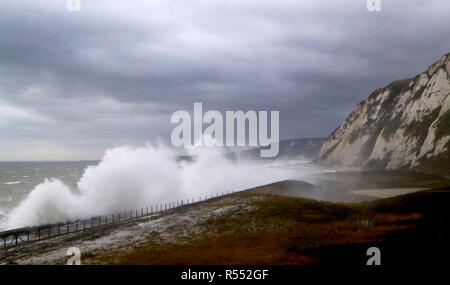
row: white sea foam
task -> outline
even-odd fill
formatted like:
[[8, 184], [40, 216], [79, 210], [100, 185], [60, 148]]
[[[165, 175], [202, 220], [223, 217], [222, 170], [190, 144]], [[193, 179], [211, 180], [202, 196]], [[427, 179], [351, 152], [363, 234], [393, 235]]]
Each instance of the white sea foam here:
[[19, 181], [12, 181], [14, 182], [9, 182], [1, 183], [4, 185], [13, 185], [20, 184], [23, 182]]
[[12, 197], [11, 196], [7, 196], [5, 197], [0, 197], [0, 202], [8, 202], [12, 201]]
[[167, 202], [213, 194], [234, 190], [241, 190], [251, 187], [286, 179], [300, 179], [309, 174], [307, 171], [287, 170], [272, 168], [257, 167], [253, 164], [243, 162], [227, 160], [223, 154], [216, 149], [200, 148], [193, 148], [188, 151], [196, 157], [194, 162], [181, 164], [176, 161], [173, 149], [163, 146], [148, 146], [138, 148], [126, 146], [107, 150], [103, 159], [97, 166], [91, 166], [87, 168], [78, 183], [78, 189], [74, 190], [70, 188], [58, 179], [46, 179], [44, 183], [40, 184], [14, 209], [9, 213], [6, 227], [11, 228], [41, 224], [70, 219], [87, 217], [154, 205], [158, 203]]

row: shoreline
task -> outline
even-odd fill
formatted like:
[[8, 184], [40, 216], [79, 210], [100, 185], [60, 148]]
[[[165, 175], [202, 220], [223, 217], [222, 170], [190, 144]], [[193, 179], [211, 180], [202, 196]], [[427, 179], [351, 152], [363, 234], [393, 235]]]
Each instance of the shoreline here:
[[[68, 258], [66, 254], [67, 249], [74, 246], [81, 249], [82, 264], [265, 264], [311, 264], [326, 262], [315, 253], [313, 244], [318, 243], [323, 250], [334, 244], [341, 244], [346, 247], [356, 244], [365, 244], [385, 240], [387, 233], [409, 231], [420, 226], [425, 214], [416, 210], [414, 204], [405, 208], [403, 200], [421, 196], [432, 197], [449, 193], [450, 187], [443, 192], [426, 190], [386, 199], [348, 203], [334, 203], [290, 196], [285, 195], [295, 187], [305, 196], [311, 195], [314, 185], [299, 181], [284, 181], [250, 189], [196, 204], [189, 205], [160, 214], [156, 214], [120, 224], [106, 226], [81, 233], [73, 233], [8, 251], [8, 255], [0, 255], [1, 264], [65, 264]], [[312, 240], [308, 239], [311, 234], [318, 236]], [[330, 237], [330, 232], [337, 232]], [[396, 209], [396, 213], [389, 209]]]

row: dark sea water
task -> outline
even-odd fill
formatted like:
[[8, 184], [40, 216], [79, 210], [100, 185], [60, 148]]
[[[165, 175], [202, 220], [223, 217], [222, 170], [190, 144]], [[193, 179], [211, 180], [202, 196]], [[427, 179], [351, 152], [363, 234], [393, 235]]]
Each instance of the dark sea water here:
[[[83, 194], [78, 188], [78, 183], [88, 167], [98, 165], [99, 161], [65, 162], [0, 162], [0, 230], [43, 224], [102, 214], [108, 214], [127, 209], [136, 209], [154, 204], [163, 203], [214, 195], [229, 191], [238, 191], [283, 180], [296, 180], [309, 181], [311, 174], [324, 172], [301, 160], [263, 161], [230, 161], [221, 153], [212, 153], [208, 150], [198, 150], [196, 160], [177, 159], [166, 151], [151, 147], [137, 149], [121, 148], [110, 151], [107, 159], [103, 160], [101, 167], [90, 172], [83, 180]], [[58, 179], [50, 183], [43, 183], [48, 179]], [[38, 184], [40, 189], [33, 192]]]
[[50, 178], [58, 178], [71, 188], [75, 189], [78, 181], [88, 166], [98, 164], [98, 162], [92, 161], [83, 161], [79, 162], [0, 162], [0, 225], [5, 216], [11, 209], [15, 207], [39, 184]]

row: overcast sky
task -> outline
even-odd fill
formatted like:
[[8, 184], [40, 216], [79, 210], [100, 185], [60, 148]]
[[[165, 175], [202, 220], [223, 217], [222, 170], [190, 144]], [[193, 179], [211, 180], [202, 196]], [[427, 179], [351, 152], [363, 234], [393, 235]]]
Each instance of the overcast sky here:
[[194, 102], [202, 102], [204, 110], [280, 110], [280, 138], [293, 138], [326, 136], [338, 126], [360, 101], [365, 100], [373, 90], [394, 80], [413, 76], [423, 71], [444, 54], [450, 52], [450, 2], [446, 0], [381, 0], [381, 12], [369, 13], [366, 8], [366, 0], [333, 1], [311, 0], [202, 0], [118, 1], [81, 0], [82, 12], [67, 12], [66, 0], [0, 1], [0, 160], [58, 160], [99, 159], [106, 148], [127, 144], [140, 145], [160, 139], [168, 142], [174, 125], [170, 125], [170, 115], [178, 109], [192, 111]]

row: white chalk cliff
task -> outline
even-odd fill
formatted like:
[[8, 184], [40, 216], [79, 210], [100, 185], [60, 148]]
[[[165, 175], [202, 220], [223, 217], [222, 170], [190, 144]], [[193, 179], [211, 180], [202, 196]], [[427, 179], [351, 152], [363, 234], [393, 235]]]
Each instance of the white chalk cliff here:
[[450, 158], [449, 153], [450, 137], [450, 55], [448, 53], [422, 73], [413, 78], [395, 81], [383, 88], [375, 90], [366, 101], [361, 102], [349, 116], [329, 137], [322, 147], [319, 153], [318, 163], [327, 166], [354, 166], [372, 169], [412, 169], [427, 172], [450, 175]]

